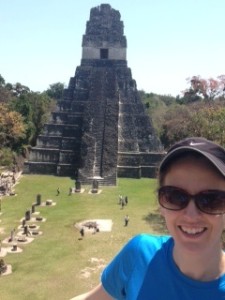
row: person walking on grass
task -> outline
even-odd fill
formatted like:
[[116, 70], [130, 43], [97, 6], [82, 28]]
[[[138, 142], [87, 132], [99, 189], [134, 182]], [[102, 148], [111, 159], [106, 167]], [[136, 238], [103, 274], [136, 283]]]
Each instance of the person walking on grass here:
[[82, 228], [81, 226], [80, 232], [81, 238], [83, 238], [85, 233], [83, 226]]
[[109, 300], [113, 299], [144, 300], [181, 300], [225, 300], [225, 253], [222, 248], [221, 238], [225, 225], [225, 150], [217, 144], [203, 138], [187, 138], [177, 143], [170, 148], [159, 167], [157, 196], [161, 214], [164, 218], [170, 235], [139, 234], [129, 241], [102, 272], [100, 284], [91, 291], [73, 298], [73, 300]]
[[129, 216], [127, 214], [124, 219], [124, 226], [127, 227], [129, 222]]

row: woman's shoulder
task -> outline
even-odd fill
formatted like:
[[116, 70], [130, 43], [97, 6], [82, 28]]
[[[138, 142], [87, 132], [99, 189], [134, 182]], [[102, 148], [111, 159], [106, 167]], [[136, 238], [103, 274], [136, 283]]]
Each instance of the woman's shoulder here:
[[159, 246], [167, 242], [168, 242], [168, 240], [172, 239], [171, 236], [167, 235], [157, 235], [142, 233], [143, 234], [139, 234], [131, 238], [132, 239], [128, 242], [130, 243], [134, 243], [138, 244], [140, 243], [142, 244], [159, 245]]
[[149, 252], [154, 252], [164, 247], [167, 247], [168, 244], [172, 243], [172, 239], [170, 236], [164, 235], [156, 235], [146, 234], [145, 233], [137, 235], [130, 239], [130, 241], [128, 242], [126, 247], [135, 249], [136, 251], [140, 252], [140, 250]]

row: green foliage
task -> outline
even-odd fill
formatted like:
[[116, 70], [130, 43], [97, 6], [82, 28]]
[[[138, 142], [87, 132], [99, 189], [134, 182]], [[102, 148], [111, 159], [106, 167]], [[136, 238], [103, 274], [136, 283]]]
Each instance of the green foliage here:
[[[18, 97], [22, 95], [28, 94], [30, 91], [30, 89], [26, 86], [22, 85], [22, 84], [17, 82], [17, 83], [11, 86], [12, 87], [11, 92], [12, 92], [14, 96]], [[9, 84], [8, 87], [9, 89]]]
[[146, 93], [142, 91], [138, 93], [141, 97], [141, 99], [144, 104], [146, 109], [146, 113], [148, 114], [152, 121], [154, 127], [159, 138], [161, 139], [162, 133], [163, 135], [163, 130], [162, 125], [164, 121], [165, 115], [168, 109], [168, 107], [175, 105], [176, 101], [176, 98], [169, 96], [163, 95], [159, 95], [152, 93]]
[[224, 146], [225, 146], [225, 110], [224, 106], [214, 103], [214, 105], [209, 105], [211, 104], [205, 105], [201, 109], [197, 109], [193, 110], [191, 120], [189, 124], [189, 132], [193, 135], [198, 136], [202, 136], [215, 141]]
[[24, 138], [25, 134], [25, 124], [24, 126], [22, 115], [15, 111], [11, 111], [6, 104], [2, 103], [0, 103], [0, 144], [4, 147], [9, 147], [13, 149], [16, 148], [16, 147], [20, 140]]
[[3, 147], [8, 147], [19, 153], [23, 152], [24, 147], [28, 145], [34, 145], [37, 137], [42, 131], [43, 127], [50, 115], [50, 112], [54, 110], [56, 103], [53, 98], [61, 98], [64, 85], [60, 83], [54, 84], [50, 86], [51, 88], [46, 92], [41, 93], [33, 92], [26, 86], [19, 83], [13, 84], [5, 82], [4, 78], [0, 74], [0, 142]]
[[225, 146], [225, 139], [224, 135], [225, 121], [224, 109], [225, 100], [223, 95], [211, 101], [209, 97], [205, 99], [199, 96], [196, 92], [189, 90], [184, 97], [161, 96], [152, 93], [148, 94], [143, 91], [141, 91], [140, 95], [149, 116], [152, 120], [154, 127], [159, 138], [166, 149], [172, 145], [175, 142], [183, 138], [193, 136], [201, 136], [215, 141]]
[[163, 121], [160, 133], [161, 133], [160, 137], [163, 144], [166, 148], [167, 148], [176, 142], [177, 140], [182, 139], [188, 136], [189, 134], [188, 127], [189, 129], [189, 124], [191, 120], [191, 114], [189, 108], [185, 106], [178, 105], [174, 105], [169, 107], [164, 115], [164, 121]]
[[5, 84], [5, 80], [0, 73], [0, 86], [4, 86]]
[[66, 86], [62, 83], [58, 82], [57, 83], [51, 84], [49, 89], [46, 90], [46, 94], [50, 97], [57, 100], [61, 100], [62, 99], [63, 91], [65, 87]]
[[7, 103], [13, 98], [12, 94], [9, 89], [4, 86], [1, 86], [0, 84], [0, 103]]
[[177, 100], [177, 103], [180, 104], [186, 104], [198, 102], [202, 100], [202, 99], [198, 94], [197, 96], [196, 92], [190, 89], [191, 90], [186, 91], [183, 97], [179, 97]]
[[24, 117], [24, 121], [26, 125], [27, 130], [26, 131], [26, 137], [22, 143], [29, 144], [34, 144], [38, 135], [39, 135], [42, 129], [44, 124], [49, 116], [50, 113], [53, 109], [55, 103], [50, 97], [45, 94], [47, 93], [42, 93], [30, 92], [32, 93], [25, 94], [13, 99], [10, 103], [11, 109], [16, 111], [20, 113]]
[[140, 94], [142, 102], [145, 104], [146, 108], [148, 108], [148, 111], [150, 115], [153, 115], [155, 111], [158, 108], [162, 106], [170, 106], [176, 103], [176, 98], [168, 95], [169, 96], [163, 95], [159, 95], [152, 93], [146, 93], [146, 94], [142, 91]]
[[12, 168], [13, 164], [14, 164], [15, 156], [15, 155], [10, 148], [1, 148], [0, 151], [0, 164], [1, 166], [5, 166], [11, 168]]

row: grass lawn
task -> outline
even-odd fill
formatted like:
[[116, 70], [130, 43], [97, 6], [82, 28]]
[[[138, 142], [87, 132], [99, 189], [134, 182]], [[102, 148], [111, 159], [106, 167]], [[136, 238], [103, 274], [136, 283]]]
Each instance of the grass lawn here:
[[[99, 187], [103, 191], [99, 194], [88, 194], [90, 187], [86, 185], [84, 193], [69, 195], [69, 188], [74, 186], [74, 182], [70, 178], [64, 177], [29, 175], [23, 175], [15, 188], [16, 196], [4, 197], [2, 201], [2, 213], [0, 217], [0, 237], [2, 241], [10, 236], [11, 229], [19, 227], [27, 209], [31, 209], [32, 204], [36, 201], [36, 195], [41, 194], [43, 203], [49, 198], [56, 202], [55, 206], [47, 206], [35, 207], [42, 217], [46, 218], [46, 222], [39, 222], [42, 235], [35, 237], [33, 243], [18, 246], [23, 249], [23, 253], [9, 253], [3, 258], [6, 264], [12, 265], [12, 274], [5, 276], [0, 276], [0, 300], [34, 300], [38, 299], [49, 300], [67, 300], [76, 295], [85, 292], [97, 284], [103, 268], [132, 236], [142, 232], [159, 233], [164, 231], [164, 227], [157, 213], [157, 203], [155, 194], [156, 184], [155, 179], [119, 179], [117, 187]], [[74, 224], [89, 219], [111, 219], [113, 223], [112, 232], [101, 232], [94, 234], [88, 233], [81, 241], [79, 232]], [[118, 204], [119, 194], [128, 196], [128, 205], [122, 209]], [[124, 228], [124, 217], [127, 213], [130, 218], [129, 226]], [[60, 195], [56, 196], [57, 187], [60, 187]], [[3, 243], [1, 247], [8, 247]]]

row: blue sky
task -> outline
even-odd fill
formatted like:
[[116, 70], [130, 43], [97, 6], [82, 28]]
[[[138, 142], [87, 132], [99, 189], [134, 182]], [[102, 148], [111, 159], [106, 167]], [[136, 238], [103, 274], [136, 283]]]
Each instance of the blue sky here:
[[120, 11], [121, 19], [124, 23], [124, 33], [128, 42], [127, 55], [128, 66], [131, 68], [133, 77], [136, 81], [138, 89], [159, 94], [176, 96], [188, 86], [186, 79], [197, 74], [205, 78], [216, 77], [225, 73], [225, 17], [225, 0], [114, 0], [108, 1], [82, 0], [0, 0], [0, 73], [7, 82], [14, 83], [18, 82], [29, 87], [33, 91], [44, 91], [53, 83], [60, 82], [68, 84], [70, 77], [74, 76], [76, 68], [80, 64], [82, 35], [85, 33], [86, 23], [89, 19], [90, 9], [103, 3], [108, 3], [115, 9]]

